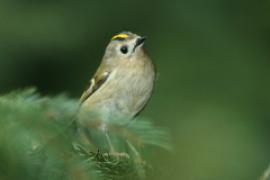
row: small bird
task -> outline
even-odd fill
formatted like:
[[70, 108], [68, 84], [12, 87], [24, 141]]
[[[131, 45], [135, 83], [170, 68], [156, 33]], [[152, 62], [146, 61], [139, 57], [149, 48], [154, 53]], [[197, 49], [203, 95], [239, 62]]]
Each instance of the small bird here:
[[[112, 143], [108, 134], [110, 130], [107, 125], [113, 118], [130, 120], [136, 116], [145, 106], [152, 94], [155, 80], [155, 69], [151, 60], [145, 51], [144, 46], [146, 38], [130, 32], [122, 32], [112, 37], [105, 51], [102, 61], [96, 72], [90, 81], [90, 85], [80, 98], [81, 106], [81, 111], [88, 111], [93, 112], [100, 123], [99, 128], [105, 135], [107, 139], [110, 153], [111, 152], [115, 151]], [[78, 121], [79, 126], [87, 135], [91, 134], [91, 127], [88, 126], [90, 120], [87, 118], [79, 118]]]

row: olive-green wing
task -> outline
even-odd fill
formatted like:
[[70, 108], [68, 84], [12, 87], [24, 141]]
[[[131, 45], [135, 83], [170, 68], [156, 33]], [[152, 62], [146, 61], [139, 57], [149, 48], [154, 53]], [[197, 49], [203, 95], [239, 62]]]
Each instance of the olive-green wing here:
[[98, 76], [99, 75], [93, 76], [95, 77], [91, 79], [89, 87], [87, 90], [85, 90], [80, 99], [81, 104], [82, 103], [87, 99], [96, 91], [105, 83], [108, 78], [110, 73], [109, 72], [105, 72], [103, 73]]

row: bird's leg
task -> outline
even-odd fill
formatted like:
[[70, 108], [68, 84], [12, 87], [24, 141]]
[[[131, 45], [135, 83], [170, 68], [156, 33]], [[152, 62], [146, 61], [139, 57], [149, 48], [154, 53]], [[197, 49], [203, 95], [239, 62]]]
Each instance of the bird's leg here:
[[109, 135], [107, 131], [105, 133], [106, 139], [108, 143], [109, 147], [109, 151], [110, 153], [114, 153], [115, 151], [115, 150], [112, 143], [111, 138], [110, 139]]
[[109, 147], [109, 155], [114, 156], [112, 157], [123, 158], [129, 158], [129, 155], [127, 153], [123, 152], [117, 152], [114, 147], [110, 137], [107, 131], [106, 130], [105, 134]]
[[139, 175], [141, 178], [145, 178], [146, 174], [144, 167], [145, 167], [146, 163], [142, 158], [140, 154], [132, 144], [133, 143], [130, 143], [127, 139], [126, 142], [131, 151], [132, 155], [133, 153], [134, 158], [133, 158], [135, 166]]
[[135, 160], [139, 162], [139, 161], [142, 162], [143, 162], [142, 158], [141, 158], [140, 154], [137, 150], [132, 144], [133, 143], [130, 143], [127, 139], [126, 142], [131, 151], [131, 154], [132, 152], [135, 158]]

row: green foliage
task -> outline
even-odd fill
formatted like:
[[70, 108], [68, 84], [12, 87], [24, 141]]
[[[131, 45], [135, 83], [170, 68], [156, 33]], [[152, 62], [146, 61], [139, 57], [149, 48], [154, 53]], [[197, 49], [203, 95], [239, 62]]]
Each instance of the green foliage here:
[[[138, 156], [126, 155], [128, 156], [115, 156], [111, 154], [90, 151], [88, 148], [75, 139], [76, 135], [76, 130], [74, 124], [79, 106], [76, 100], [72, 100], [62, 95], [53, 98], [47, 97], [40, 97], [33, 89], [21, 91], [15, 91], [0, 98], [0, 179], [133, 179], [143, 178], [147, 164]], [[156, 145], [169, 149], [167, 134], [163, 130], [156, 128], [150, 123], [146, 121], [135, 121], [128, 126], [119, 128], [121, 133], [121, 138], [131, 142], [130, 147], [135, 148], [149, 144]]]
[[90, 162], [94, 162], [94, 167], [100, 171], [99, 176], [104, 178], [105, 179], [119, 179], [117, 180], [127, 179], [131, 180], [134, 179], [138, 179], [142, 178], [143, 175], [139, 174], [139, 169], [137, 169], [137, 167], [142, 168], [146, 168], [146, 163], [143, 161], [138, 162], [134, 162], [129, 156], [116, 157], [116, 156], [105, 153], [104, 154], [99, 152], [95, 153], [89, 151], [81, 146], [77, 145], [74, 148], [76, 151], [81, 157], [81, 158]]

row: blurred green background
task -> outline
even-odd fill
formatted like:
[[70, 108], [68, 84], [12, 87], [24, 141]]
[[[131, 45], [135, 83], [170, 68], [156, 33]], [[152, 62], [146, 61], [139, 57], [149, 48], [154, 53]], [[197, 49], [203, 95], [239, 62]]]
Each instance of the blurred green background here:
[[131, 1], [71, 0], [0, 0], [0, 94], [6, 93], [12, 90], [32, 86], [36, 86], [43, 95], [55, 95], [63, 92], [74, 98], [78, 98], [97, 67], [103, 54], [105, 48], [111, 36], [124, 30], [128, 30], [148, 37], [147, 48], [150, 55], [157, 66], [158, 72], [158, 78], [154, 95], [144, 112], [142, 116], [152, 119], [157, 125], [169, 128], [172, 133], [175, 149], [173, 153], [154, 150], [148, 155], [158, 170], [152, 179], [193, 180], [253, 180], [259, 177], [270, 161], [270, 113], [269, 109], [270, 105], [270, 1], [218, 0], [145, 1], [141, 0]]

